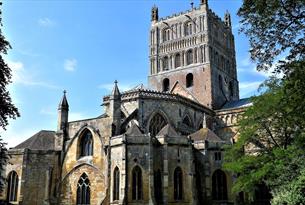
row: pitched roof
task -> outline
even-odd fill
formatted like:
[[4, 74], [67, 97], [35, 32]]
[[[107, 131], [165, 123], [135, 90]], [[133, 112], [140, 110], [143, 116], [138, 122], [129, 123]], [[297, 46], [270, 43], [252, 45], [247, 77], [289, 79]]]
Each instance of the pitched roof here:
[[31, 137], [15, 147], [13, 148], [18, 149], [22, 149], [27, 148], [33, 150], [54, 150], [55, 136], [55, 132], [53, 131], [42, 130], [35, 134]]
[[168, 124], [162, 128], [156, 136], [165, 136], [174, 137], [179, 136], [179, 135], [173, 127], [169, 124]]
[[169, 93], [174, 94], [178, 94], [182, 96], [190, 99], [198, 103], [199, 103], [198, 99], [183, 85], [178, 82], [180, 81], [176, 81], [176, 82], [171, 89]]
[[223, 140], [218, 137], [214, 132], [207, 128], [201, 128], [201, 129], [194, 133], [190, 135], [191, 139], [195, 141], [199, 141], [203, 140], [206, 141], [204, 140], [211, 142], [223, 142]]
[[245, 98], [238, 100], [234, 101], [230, 101], [225, 104], [221, 109], [235, 109], [239, 108], [248, 107], [252, 105], [251, 98]]
[[138, 126], [136, 124], [132, 124], [131, 127], [128, 128], [125, 134], [129, 136], [138, 136], [143, 135], [143, 134], [140, 130]]

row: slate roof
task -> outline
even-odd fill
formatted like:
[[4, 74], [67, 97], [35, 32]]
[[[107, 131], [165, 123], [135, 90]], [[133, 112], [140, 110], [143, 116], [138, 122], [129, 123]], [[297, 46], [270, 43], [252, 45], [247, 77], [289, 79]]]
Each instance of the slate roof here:
[[53, 131], [42, 130], [35, 134], [31, 137], [15, 147], [13, 148], [18, 149], [23, 149], [27, 148], [33, 150], [54, 150], [55, 136], [55, 132]]
[[207, 128], [201, 128], [201, 129], [194, 133], [190, 135], [191, 139], [195, 141], [206, 141], [204, 140], [211, 142], [225, 142], [217, 136], [214, 132]]
[[168, 124], [162, 128], [157, 135], [158, 136], [164, 136], [175, 137], [179, 136], [179, 135], [173, 127], [169, 124]]
[[249, 98], [245, 98], [238, 100], [234, 101], [230, 101], [225, 104], [221, 109], [235, 109], [240, 108], [247, 107], [252, 105], [251, 99]]

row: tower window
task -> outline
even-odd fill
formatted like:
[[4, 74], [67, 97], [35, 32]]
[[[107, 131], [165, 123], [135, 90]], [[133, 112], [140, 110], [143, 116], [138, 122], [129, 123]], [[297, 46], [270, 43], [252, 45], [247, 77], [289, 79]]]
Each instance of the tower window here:
[[220, 74], [218, 77], [219, 88], [222, 89], [223, 85], [222, 78]]
[[186, 86], [187, 88], [192, 87], [194, 83], [193, 80], [193, 75], [194, 74], [191, 73], [187, 74], [186, 79]]
[[77, 205], [90, 205], [90, 182], [88, 176], [84, 173], [83, 173], [80, 178], [77, 185]]
[[229, 84], [229, 91], [230, 97], [233, 97], [234, 93], [233, 85], [232, 80]]
[[170, 29], [164, 29], [163, 32], [163, 41], [169, 41], [170, 39]]
[[168, 78], [165, 78], [163, 81], [163, 92], [165, 92], [169, 91], [169, 88], [170, 82]]
[[182, 182], [183, 178], [182, 175], [182, 171], [180, 167], [177, 167], [174, 172], [174, 200], [182, 200], [183, 190]]
[[193, 52], [194, 51], [190, 50], [188, 52], [187, 50], [186, 56], [187, 54], [186, 58], [186, 62], [188, 66], [189, 65], [193, 63]]
[[168, 57], [167, 56], [163, 58], [163, 70], [168, 70], [169, 68]]
[[224, 172], [220, 170], [216, 170], [213, 175], [212, 178], [212, 194], [213, 200], [227, 200], [227, 187], [226, 176]]
[[177, 68], [181, 66], [181, 56], [178, 52], [175, 56], [175, 68]]
[[120, 185], [120, 172], [117, 166], [114, 170], [113, 177], [113, 201], [118, 200], [119, 200], [119, 197], [120, 193], [119, 195], [120, 191], [119, 193]]
[[18, 176], [16, 172], [15, 171], [11, 171], [8, 176], [8, 181], [7, 198], [8, 202], [13, 202], [17, 201], [18, 185]]
[[184, 26], [185, 28], [184, 32], [185, 30], [185, 36], [192, 35], [192, 24], [190, 21], [186, 23], [185, 24]]
[[86, 130], [83, 134], [82, 138], [81, 136], [80, 147], [79, 146], [80, 150], [80, 157], [87, 156], [92, 156], [93, 154], [93, 144], [92, 135], [90, 131], [88, 130]]
[[138, 166], [137, 166], [133, 169], [132, 174], [132, 199], [135, 200], [139, 200], [143, 199], [142, 186], [142, 172], [140, 167]]

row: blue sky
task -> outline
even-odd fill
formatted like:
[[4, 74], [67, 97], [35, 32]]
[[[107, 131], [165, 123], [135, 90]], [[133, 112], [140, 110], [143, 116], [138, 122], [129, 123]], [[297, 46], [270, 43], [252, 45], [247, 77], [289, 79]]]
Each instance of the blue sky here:
[[[70, 109], [69, 121], [99, 116], [103, 111], [101, 105], [103, 95], [109, 94], [112, 88], [114, 80], [118, 80], [121, 91], [131, 88], [141, 83], [146, 84], [148, 71], [148, 37], [150, 25], [150, 14], [151, 8], [155, 3], [159, 8], [159, 17], [165, 16], [184, 11], [190, 8], [190, 0], [66, 0], [62, 1], [48, 0], [4, 0], [2, 8], [3, 16], [3, 32], [12, 47], [5, 59], [13, 71], [13, 82], [9, 87], [13, 101], [21, 113], [21, 117], [16, 120], [11, 120], [7, 130], [1, 134], [10, 147], [16, 145], [40, 130], [55, 130], [57, 121], [57, 107], [63, 91], [66, 88]], [[247, 97], [254, 94], [260, 82], [265, 79], [267, 74], [255, 72], [255, 65], [249, 61], [248, 42], [244, 35], [238, 34], [239, 20], [236, 13], [241, 4], [241, 0], [209, 0], [209, 7], [222, 18], [226, 10], [230, 12], [232, 17], [233, 31], [235, 35], [238, 74], [241, 97]], [[199, 0], [194, 0], [195, 5], [199, 6]]]

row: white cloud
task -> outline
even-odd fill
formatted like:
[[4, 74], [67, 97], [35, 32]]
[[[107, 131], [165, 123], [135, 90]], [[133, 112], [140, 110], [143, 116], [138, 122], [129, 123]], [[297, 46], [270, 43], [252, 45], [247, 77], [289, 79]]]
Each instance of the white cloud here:
[[59, 89], [59, 87], [55, 85], [42, 81], [37, 81], [32, 78], [26, 70], [23, 63], [19, 61], [13, 61], [7, 60], [6, 62], [11, 69], [12, 71], [12, 80], [13, 84], [21, 84], [27, 86], [38, 86], [47, 88], [52, 89]]
[[77, 65], [77, 60], [73, 58], [74, 59], [66, 59], [64, 63], [64, 69], [68, 71], [72, 71], [71, 72], [75, 70]]
[[56, 22], [50, 19], [45, 17], [46, 18], [41, 18], [38, 20], [38, 24], [43, 27], [52, 27], [56, 25]]

